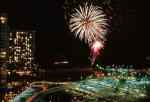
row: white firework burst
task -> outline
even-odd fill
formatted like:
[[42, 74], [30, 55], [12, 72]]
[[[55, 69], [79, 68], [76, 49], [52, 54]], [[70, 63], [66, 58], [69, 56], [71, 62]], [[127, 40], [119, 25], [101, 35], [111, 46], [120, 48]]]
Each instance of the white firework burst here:
[[106, 15], [103, 11], [102, 8], [97, 6], [89, 5], [87, 3], [83, 6], [79, 6], [79, 9], [75, 9], [75, 11], [71, 16], [70, 22], [68, 23], [70, 23], [69, 27], [70, 27], [71, 32], [75, 32], [75, 36], [77, 37], [78, 36], [80, 40], [84, 40], [86, 43], [91, 44], [95, 41], [99, 41], [102, 42], [106, 40], [105, 37], [106, 33], [107, 35], [108, 22], [107, 24], [108, 18], [107, 20]]

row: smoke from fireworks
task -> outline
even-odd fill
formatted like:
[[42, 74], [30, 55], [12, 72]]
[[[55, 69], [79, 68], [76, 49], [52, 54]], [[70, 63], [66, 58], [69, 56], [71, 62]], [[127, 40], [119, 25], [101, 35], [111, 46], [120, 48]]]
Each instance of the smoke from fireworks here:
[[[71, 16], [70, 23], [69, 27], [70, 27], [71, 32], [75, 32], [75, 36], [78, 37], [79, 37], [80, 40], [84, 40], [86, 44], [87, 43], [88, 43], [91, 49], [91, 51], [95, 57], [91, 57], [94, 59], [92, 59], [95, 63], [96, 56], [100, 54], [96, 52], [100, 51], [104, 46], [104, 42], [106, 39], [105, 37], [107, 33], [108, 29], [108, 22], [107, 24], [108, 18], [107, 20], [106, 16], [101, 7], [90, 5], [89, 6], [87, 2], [84, 6], [79, 6], [79, 9], [75, 9], [75, 14], [74, 12]], [[95, 49], [97, 50], [95, 53]]]

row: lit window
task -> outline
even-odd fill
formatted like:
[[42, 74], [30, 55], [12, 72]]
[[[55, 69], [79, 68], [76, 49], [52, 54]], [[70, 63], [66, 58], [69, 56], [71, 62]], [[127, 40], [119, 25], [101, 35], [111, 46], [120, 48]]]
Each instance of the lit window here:
[[3, 52], [0, 53], [0, 57], [3, 58], [5, 58], [7, 53], [3, 51]]
[[0, 19], [2, 24], [6, 23], [7, 19], [6, 17], [1, 16]]

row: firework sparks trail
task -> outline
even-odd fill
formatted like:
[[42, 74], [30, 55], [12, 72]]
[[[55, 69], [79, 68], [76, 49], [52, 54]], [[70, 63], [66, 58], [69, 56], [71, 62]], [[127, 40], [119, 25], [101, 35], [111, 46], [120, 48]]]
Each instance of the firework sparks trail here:
[[90, 52], [91, 60], [91, 65], [94, 65], [94, 63], [98, 55], [100, 55], [101, 50], [104, 46], [101, 42], [97, 41], [95, 41], [92, 46], [91, 49], [91, 54]]
[[75, 37], [79, 37], [80, 40], [84, 40], [86, 44], [87, 42], [89, 46], [91, 48], [92, 56], [92, 63], [94, 63], [96, 58], [100, 53], [99, 52], [104, 46], [104, 41], [106, 41], [106, 37], [105, 37], [107, 33], [108, 29], [108, 20], [106, 16], [101, 7], [95, 6], [91, 5], [93, 4], [88, 5], [86, 2], [84, 6], [79, 6], [79, 9], [75, 9], [75, 13], [74, 13], [71, 15], [70, 24], [69, 26], [72, 33], [73, 31], [75, 35]]

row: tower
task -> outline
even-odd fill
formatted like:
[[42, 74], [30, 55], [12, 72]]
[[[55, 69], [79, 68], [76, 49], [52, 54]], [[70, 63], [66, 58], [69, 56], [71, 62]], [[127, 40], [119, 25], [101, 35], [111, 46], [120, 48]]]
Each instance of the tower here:
[[0, 65], [1, 65], [6, 62], [8, 61], [8, 55], [9, 41], [9, 28], [8, 23], [7, 25], [8, 19], [7, 14], [3, 13], [1, 14], [0, 15]]

